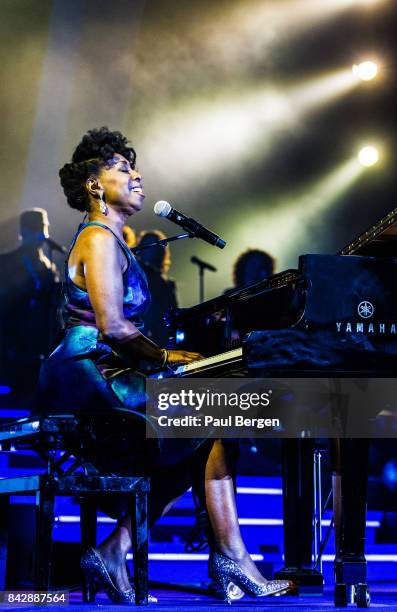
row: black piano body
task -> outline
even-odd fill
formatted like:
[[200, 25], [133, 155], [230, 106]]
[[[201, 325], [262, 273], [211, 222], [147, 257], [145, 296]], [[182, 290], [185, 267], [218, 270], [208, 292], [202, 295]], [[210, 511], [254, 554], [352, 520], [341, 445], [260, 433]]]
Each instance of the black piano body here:
[[[305, 255], [300, 257], [299, 270], [287, 272], [242, 290], [225, 295], [185, 310], [181, 309], [170, 313], [168, 320], [170, 332], [169, 347], [198, 351], [206, 357], [217, 356], [242, 346], [241, 368], [281, 370], [324, 372], [329, 369], [334, 375], [357, 373], [378, 376], [394, 371], [397, 348], [397, 285], [394, 281], [397, 277], [397, 259], [356, 256], [348, 257], [337, 255]], [[304, 350], [299, 354], [299, 343]], [[287, 343], [291, 345], [289, 354]]]
[[[206, 358], [202, 361], [178, 368], [177, 376], [193, 376], [308, 377], [396, 377], [397, 366], [397, 208], [335, 255], [301, 255], [298, 270], [288, 270], [247, 288], [233, 291], [188, 309], [180, 309], [169, 314], [170, 347], [198, 351]], [[334, 468], [334, 506], [336, 546], [335, 571], [335, 605], [345, 605], [355, 587], [355, 601], [359, 607], [368, 607], [369, 599], [366, 582], [365, 537], [368, 439], [345, 439], [335, 441], [333, 446]], [[313, 493], [311, 482], [313, 440], [283, 440], [283, 483], [285, 568], [280, 575], [305, 583], [319, 584], [322, 578], [312, 565], [312, 507]]]

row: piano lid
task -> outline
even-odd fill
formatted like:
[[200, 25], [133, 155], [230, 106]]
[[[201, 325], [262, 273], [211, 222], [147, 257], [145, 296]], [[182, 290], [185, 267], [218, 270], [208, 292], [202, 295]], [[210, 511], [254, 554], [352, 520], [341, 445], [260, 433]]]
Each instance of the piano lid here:
[[176, 320], [179, 322], [196, 317], [204, 317], [209, 314], [220, 311], [234, 303], [248, 301], [268, 291], [281, 288], [289, 285], [296, 281], [300, 278], [300, 272], [295, 269], [287, 269], [268, 278], [243, 288], [234, 288], [221, 295], [188, 308], [175, 308], [168, 311], [165, 319], [169, 328]]
[[339, 252], [340, 255], [357, 255], [370, 256], [397, 257], [397, 208], [395, 208], [373, 226], [359, 236]]

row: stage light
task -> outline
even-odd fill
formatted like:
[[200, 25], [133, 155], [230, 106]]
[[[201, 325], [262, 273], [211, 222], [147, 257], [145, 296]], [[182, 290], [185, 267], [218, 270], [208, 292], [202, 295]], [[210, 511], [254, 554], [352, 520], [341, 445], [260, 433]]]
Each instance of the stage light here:
[[363, 81], [367, 81], [371, 80], [376, 77], [378, 71], [378, 67], [376, 63], [372, 61], [365, 61], [358, 64], [353, 65], [352, 70], [353, 74], [359, 79]]
[[382, 479], [387, 488], [394, 490], [397, 488], [397, 462], [392, 459], [385, 464], [383, 468]]
[[379, 158], [379, 154], [377, 149], [372, 146], [365, 146], [359, 151], [358, 155], [358, 159], [361, 165], [366, 167], [370, 167], [376, 164]]

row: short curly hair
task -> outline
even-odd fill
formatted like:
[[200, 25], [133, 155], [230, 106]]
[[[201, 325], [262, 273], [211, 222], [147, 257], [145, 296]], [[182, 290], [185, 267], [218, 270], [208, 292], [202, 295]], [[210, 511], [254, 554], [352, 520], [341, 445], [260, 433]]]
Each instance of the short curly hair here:
[[262, 278], [266, 278], [274, 273], [275, 263], [275, 259], [268, 253], [258, 249], [246, 249], [237, 259], [233, 267], [233, 281], [235, 287], [245, 286], [245, 276], [248, 269], [255, 263], [260, 267], [262, 274]]
[[84, 136], [74, 151], [71, 162], [64, 165], [59, 172], [61, 184], [70, 207], [83, 212], [89, 211], [89, 198], [85, 187], [87, 179], [92, 175], [97, 175], [101, 168], [107, 164], [113, 157], [117, 153], [124, 156], [130, 163], [131, 167], [135, 168], [136, 154], [126, 137], [118, 131], [110, 131], [105, 125], [100, 128], [89, 130]]

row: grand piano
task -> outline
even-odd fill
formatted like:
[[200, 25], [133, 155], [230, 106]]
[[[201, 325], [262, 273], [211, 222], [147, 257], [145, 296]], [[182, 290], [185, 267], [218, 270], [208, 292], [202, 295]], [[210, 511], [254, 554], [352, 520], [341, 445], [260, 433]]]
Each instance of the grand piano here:
[[[299, 268], [287, 270], [246, 288], [233, 291], [188, 309], [175, 310], [168, 315], [170, 348], [200, 351], [205, 359], [178, 367], [174, 375], [184, 377], [296, 377], [375, 378], [396, 377], [397, 366], [397, 208], [345, 247], [336, 255], [304, 255], [299, 257]], [[355, 602], [358, 607], [369, 607], [370, 600], [366, 579], [365, 540], [368, 439], [345, 439], [332, 440], [333, 490], [336, 553], [335, 560], [335, 605], [342, 606]], [[283, 456], [284, 550], [285, 568], [276, 576], [293, 580], [300, 586], [322, 584], [322, 575], [313, 565], [313, 454], [316, 440], [299, 438], [282, 440]]]

